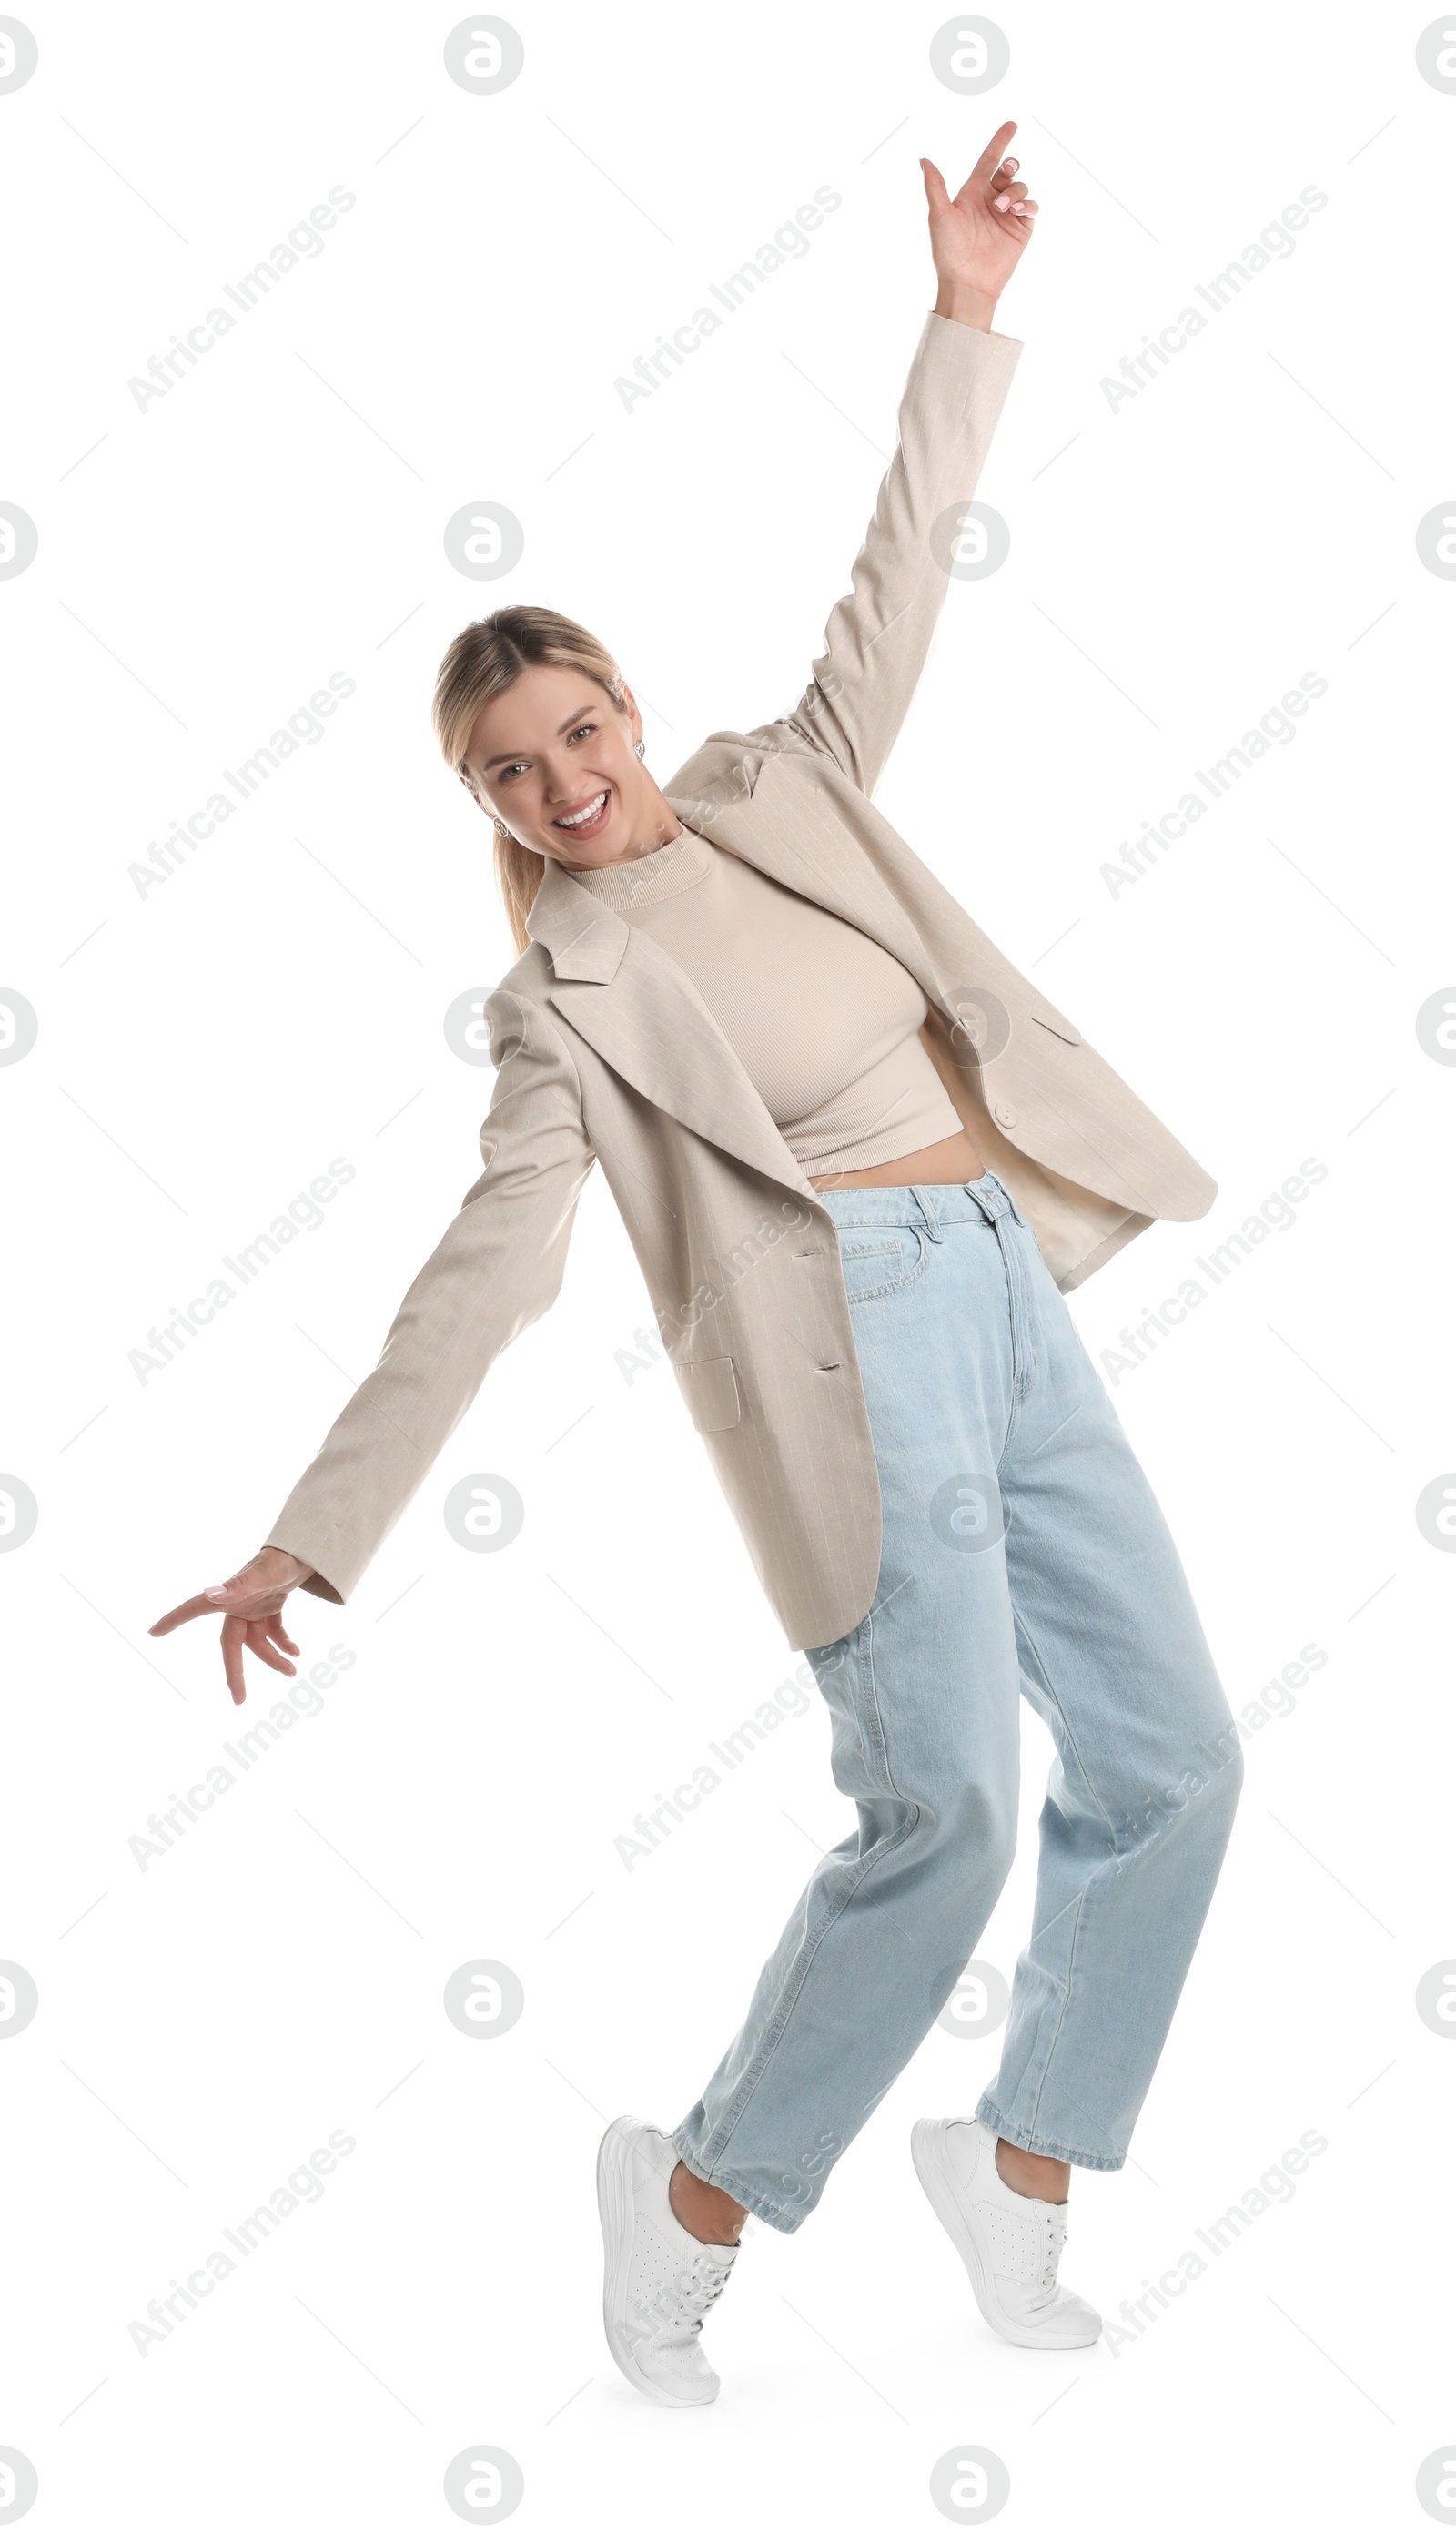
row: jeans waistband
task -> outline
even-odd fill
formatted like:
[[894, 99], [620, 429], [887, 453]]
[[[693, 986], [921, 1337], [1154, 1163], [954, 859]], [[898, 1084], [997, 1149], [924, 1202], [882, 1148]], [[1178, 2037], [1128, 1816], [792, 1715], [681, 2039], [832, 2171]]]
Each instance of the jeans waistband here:
[[935, 1241], [945, 1226], [966, 1221], [991, 1223], [1005, 1216], [1022, 1224], [1011, 1195], [994, 1171], [987, 1170], [980, 1179], [962, 1184], [918, 1184], [843, 1187], [822, 1191], [819, 1195], [840, 1228], [920, 1224]]

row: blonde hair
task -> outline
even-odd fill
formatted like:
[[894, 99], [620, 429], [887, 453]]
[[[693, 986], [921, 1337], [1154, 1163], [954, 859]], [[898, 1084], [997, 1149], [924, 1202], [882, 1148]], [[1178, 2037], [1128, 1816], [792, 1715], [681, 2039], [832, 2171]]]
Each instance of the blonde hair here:
[[[503, 607], [464, 629], [451, 643], [439, 667], [432, 706], [432, 726], [445, 759], [458, 774], [468, 779], [465, 755], [472, 730], [482, 709], [512, 687], [525, 668], [543, 663], [577, 670], [602, 688], [619, 711], [626, 709], [625, 687], [617, 663], [598, 639], [577, 623], [549, 609], [521, 604]], [[494, 844], [495, 874], [517, 951], [524, 951], [530, 941], [526, 916], [544, 875], [546, 860], [514, 837], [496, 833]]]

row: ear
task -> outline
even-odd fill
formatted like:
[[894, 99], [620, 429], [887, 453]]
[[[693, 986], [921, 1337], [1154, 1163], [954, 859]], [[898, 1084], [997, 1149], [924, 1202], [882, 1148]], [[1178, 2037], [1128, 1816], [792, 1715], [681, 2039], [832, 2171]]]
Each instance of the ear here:
[[641, 715], [634, 697], [629, 687], [623, 681], [622, 685], [625, 702], [625, 711], [631, 737], [634, 743], [643, 737], [643, 725]]

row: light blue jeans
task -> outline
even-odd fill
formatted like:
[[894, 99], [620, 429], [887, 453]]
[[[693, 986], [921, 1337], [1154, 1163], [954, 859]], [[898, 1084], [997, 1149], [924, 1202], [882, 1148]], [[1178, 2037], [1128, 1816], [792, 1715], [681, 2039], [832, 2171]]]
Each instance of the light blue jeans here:
[[1240, 1744], [1165, 1520], [1027, 1225], [992, 1172], [973, 1184], [830, 1190], [882, 1489], [883, 1560], [871, 1609], [839, 1642], [807, 1653], [832, 1714], [834, 1780], [857, 1803], [858, 1829], [820, 1861], [758, 1983], [745, 2023], [673, 2141], [686, 2164], [775, 2228], [791, 2233], [816, 2205], [831, 2168], [918, 2046], [953, 1990], [1000, 1894], [1015, 1849], [1021, 1692], [1045, 1721], [1057, 1749], [1042, 1813], [1034, 1932], [1016, 1967], [1000, 2065], [977, 2112], [997, 2134], [1026, 2149], [1096, 2169], [1119, 2169], [1164, 2042], [1225, 1851], [1243, 1771]]

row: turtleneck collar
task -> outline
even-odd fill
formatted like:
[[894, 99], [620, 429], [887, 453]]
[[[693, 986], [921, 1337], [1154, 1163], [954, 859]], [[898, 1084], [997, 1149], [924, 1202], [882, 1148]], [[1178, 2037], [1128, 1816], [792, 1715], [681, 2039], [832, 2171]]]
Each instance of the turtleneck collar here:
[[593, 868], [562, 867], [576, 881], [611, 908], [629, 918], [634, 910], [672, 897], [703, 879], [712, 866], [712, 851], [707, 841], [685, 825], [676, 837], [641, 858]]

